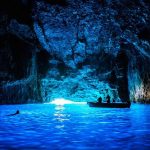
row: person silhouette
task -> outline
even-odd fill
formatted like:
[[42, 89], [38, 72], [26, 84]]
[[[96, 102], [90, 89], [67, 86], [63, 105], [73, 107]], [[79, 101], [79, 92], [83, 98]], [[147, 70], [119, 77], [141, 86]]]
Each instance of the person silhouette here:
[[98, 103], [102, 103], [102, 97], [99, 97], [98, 99]]
[[110, 103], [110, 97], [111, 96], [107, 95], [106, 100], [107, 103]]
[[21, 113], [19, 112], [21, 111], [17, 110], [16, 113], [10, 114], [5, 116], [13, 116], [19, 114]]
[[15, 114], [19, 114], [20, 113], [18, 109]]

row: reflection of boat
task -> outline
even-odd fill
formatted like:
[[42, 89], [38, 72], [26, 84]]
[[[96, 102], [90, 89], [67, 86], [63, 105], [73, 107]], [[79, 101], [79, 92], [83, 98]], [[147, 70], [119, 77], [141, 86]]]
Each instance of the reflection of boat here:
[[130, 108], [131, 103], [124, 103], [126, 102], [122, 103], [105, 103], [91, 102], [87, 102], [87, 104], [91, 107], [97, 107], [110, 108]]

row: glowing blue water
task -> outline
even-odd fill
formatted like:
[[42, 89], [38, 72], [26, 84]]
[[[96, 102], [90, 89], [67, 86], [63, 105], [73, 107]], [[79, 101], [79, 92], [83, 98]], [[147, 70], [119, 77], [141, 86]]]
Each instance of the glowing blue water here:
[[[96, 108], [91, 108], [86, 105], [79, 105], [71, 104], [63, 106], [49, 105], [48, 104], [42, 105], [37, 104], [35, 105], [22, 105], [0, 106], [0, 149], [50, 149], [54, 150], [65, 149], [63, 150], [72, 149], [99, 149], [119, 149], [123, 150], [130, 149], [134, 150], [141, 149], [143, 150], [150, 149], [150, 105], [141, 105], [135, 104], [129, 109], [118, 109]], [[20, 110], [21, 114], [14, 116], [9, 117], [4, 115], [15, 112], [18, 108]]]

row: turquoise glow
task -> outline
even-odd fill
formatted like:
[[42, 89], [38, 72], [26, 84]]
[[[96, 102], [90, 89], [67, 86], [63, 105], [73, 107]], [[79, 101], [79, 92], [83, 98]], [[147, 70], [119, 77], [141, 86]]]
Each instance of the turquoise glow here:
[[[74, 149], [98, 150], [102, 149], [104, 150], [113, 149], [130, 150], [128, 149], [147, 150], [150, 148], [150, 132], [149, 130], [150, 124], [149, 120], [150, 116], [150, 105], [145, 105], [133, 104], [130, 109], [117, 109], [91, 108], [87, 105], [73, 104], [62, 105], [48, 104], [41, 104], [31, 105], [27, 104], [27, 105], [6, 105], [0, 106], [0, 149], [55, 149], [59, 150], [63, 149], [67, 150]], [[15, 112], [18, 108], [21, 114], [14, 116], [9, 117], [5, 115]]]

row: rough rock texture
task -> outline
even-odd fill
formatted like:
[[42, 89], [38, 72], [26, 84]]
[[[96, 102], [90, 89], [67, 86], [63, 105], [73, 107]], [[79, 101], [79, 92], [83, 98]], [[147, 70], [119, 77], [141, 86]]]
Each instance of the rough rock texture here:
[[[129, 99], [142, 102], [150, 102], [150, 70], [148, 65], [150, 64], [150, 20], [149, 22], [150, 14], [149, 12], [150, 6], [147, 0], [138, 0], [134, 1], [124, 0], [116, 0], [112, 1], [108, 0], [39, 0], [35, 1], [23, 0], [14, 0], [18, 7], [15, 9], [10, 6], [8, 7], [7, 1], [2, 5], [1, 16], [0, 23], [1, 21], [0, 36], [1, 41], [0, 48], [0, 80], [2, 94], [0, 96], [1, 103], [16, 103], [39, 102], [48, 102], [56, 98], [63, 98], [70, 99], [74, 101], [94, 101], [101, 95], [104, 101], [107, 94], [119, 101], [128, 101]], [[14, 2], [11, 2], [13, 7]]]
[[34, 102], [42, 102], [40, 95], [38, 83], [37, 70], [37, 61], [36, 54], [37, 48], [34, 31], [32, 30], [31, 11], [28, 12], [28, 9], [31, 8], [29, 3], [26, 1], [19, 1], [15, 0], [10, 2], [10, 1], [0, 1], [0, 13], [2, 17], [0, 19], [0, 104], [10, 104]]

